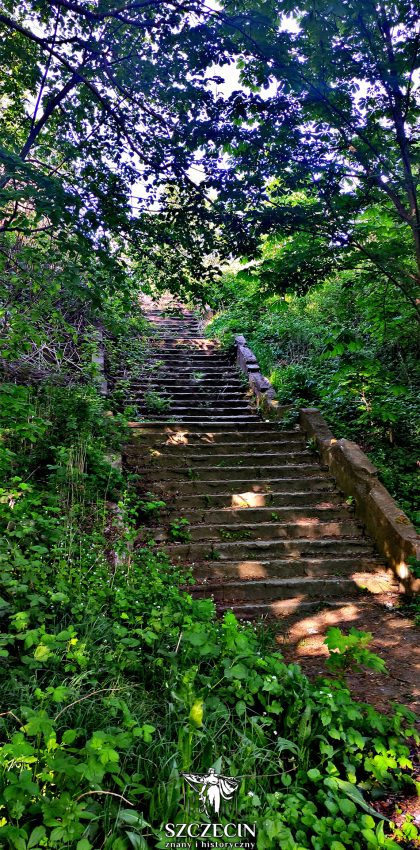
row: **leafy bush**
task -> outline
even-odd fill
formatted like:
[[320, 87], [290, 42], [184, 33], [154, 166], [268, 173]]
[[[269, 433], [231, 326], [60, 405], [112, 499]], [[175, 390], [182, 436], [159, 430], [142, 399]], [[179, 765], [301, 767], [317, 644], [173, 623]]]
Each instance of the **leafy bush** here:
[[327, 663], [328, 667], [333, 671], [350, 669], [357, 670], [364, 667], [380, 672], [387, 672], [385, 662], [379, 656], [372, 652], [367, 648], [372, 639], [372, 634], [367, 632], [361, 632], [352, 627], [346, 636], [338, 627], [330, 627], [327, 631], [325, 642], [330, 653]]

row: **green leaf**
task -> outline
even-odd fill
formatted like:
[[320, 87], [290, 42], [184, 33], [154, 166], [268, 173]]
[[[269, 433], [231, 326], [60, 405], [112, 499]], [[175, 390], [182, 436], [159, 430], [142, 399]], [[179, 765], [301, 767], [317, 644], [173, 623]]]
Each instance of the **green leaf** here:
[[313, 781], [317, 781], [321, 779], [321, 775], [320, 771], [316, 768], [313, 768], [309, 770], [307, 774], [308, 778], [312, 780]]
[[390, 820], [379, 813], [365, 801], [361, 791], [354, 785], [349, 782], [336, 777], [329, 777], [324, 780], [325, 785], [333, 790], [342, 790], [347, 796], [347, 797], [371, 815], [380, 820]]
[[130, 831], [125, 833], [129, 840], [134, 850], [148, 850], [148, 844], [143, 836], [136, 833]]
[[50, 647], [41, 644], [34, 650], [34, 658], [38, 661], [44, 662], [50, 657], [52, 653]]
[[46, 835], [46, 831], [44, 826], [35, 827], [30, 836], [27, 843], [27, 850], [29, 850], [34, 847], [41, 842], [41, 841]]
[[77, 737], [77, 731], [73, 729], [67, 729], [63, 734], [62, 739], [62, 743], [66, 745], [72, 744], [76, 739]]
[[241, 663], [237, 663], [231, 667], [227, 667], [225, 673], [226, 677], [230, 679], [237, 679], [242, 680], [246, 679], [249, 675], [249, 669], [245, 665]]
[[348, 799], [341, 799], [338, 801], [341, 812], [345, 815], [349, 817], [353, 817], [357, 810], [355, 804], [352, 800]]
[[203, 724], [203, 716], [204, 712], [203, 705], [203, 700], [198, 698], [194, 703], [190, 711], [189, 716], [190, 721], [197, 727], [201, 727]]

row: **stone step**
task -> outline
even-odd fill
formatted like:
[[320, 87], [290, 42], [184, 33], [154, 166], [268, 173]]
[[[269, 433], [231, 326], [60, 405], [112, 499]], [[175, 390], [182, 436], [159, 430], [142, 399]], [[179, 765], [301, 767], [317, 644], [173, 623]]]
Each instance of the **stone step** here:
[[176, 391], [193, 393], [197, 391], [216, 392], [223, 392], [227, 391], [237, 393], [246, 393], [247, 389], [238, 378], [230, 378], [228, 382], [222, 383], [211, 378], [207, 378], [194, 380], [189, 376], [180, 384], [179, 379], [171, 378], [160, 378], [152, 373], [149, 376], [143, 376], [139, 378], [133, 378], [129, 380], [129, 386], [135, 390], [144, 390], [156, 389], [157, 391], [164, 390], [169, 393]]
[[[282, 480], [282, 471], [285, 479], [307, 479], [320, 476], [320, 469], [319, 464], [303, 462], [299, 464], [278, 464], [275, 469], [263, 466], [226, 467], [203, 466], [198, 469], [191, 469], [196, 475], [196, 480], [208, 483], [213, 481], [217, 484], [228, 482], [233, 485], [243, 480], [252, 481], [254, 485], [265, 485], [270, 487], [274, 481]], [[192, 476], [188, 468], [171, 467], [167, 466], [159, 470], [159, 480], [166, 481], [177, 479], [183, 481], [186, 476]], [[145, 471], [145, 476], [155, 475], [156, 470], [150, 465]], [[240, 472], [242, 478], [237, 478]]]
[[198, 321], [193, 319], [187, 320], [170, 320], [166, 319], [152, 324], [150, 330], [153, 335], [162, 333], [167, 334], [168, 338], [173, 339], [194, 333], [196, 337], [207, 341], [216, 345], [220, 345], [220, 341], [205, 337]]
[[[249, 389], [249, 385], [243, 381], [234, 366], [225, 367], [222, 371], [218, 368], [211, 371], [213, 369], [211, 361], [204, 366], [196, 369], [186, 368], [182, 367], [183, 381], [186, 385], [190, 384], [195, 387], [197, 385], [212, 385], [216, 387], [224, 386], [231, 383], [235, 386], [239, 386], [244, 390]], [[162, 380], [162, 366], [159, 371], [155, 376], [152, 372], [148, 362], [145, 362], [142, 367], [141, 373], [132, 376], [133, 384], [141, 382], [156, 377], [157, 380]], [[170, 381], [179, 386], [178, 372], [174, 366], [172, 375], [163, 376], [164, 380]]]
[[[249, 522], [238, 525], [202, 524], [191, 526], [189, 530], [191, 541], [196, 542], [206, 541], [227, 542], [231, 540], [236, 542], [286, 539], [290, 540], [301, 539], [313, 540], [335, 538], [346, 539], [355, 539], [360, 532], [356, 523], [350, 519], [341, 519], [323, 520], [318, 517], [303, 517], [294, 521], [274, 522]], [[168, 529], [153, 529], [153, 537], [158, 542], [168, 541]]]
[[[222, 381], [222, 377], [226, 382], [226, 376], [229, 376], [229, 380], [239, 382], [244, 386], [249, 386], [242, 378], [235, 365], [231, 362], [225, 362], [221, 364], [215, 364], [213, 360], [213, 355], [199, 354], [204, 362], [197, 364], [192, 364], [190, 358], [180, 358], [178, 363], [178, 355], [174, 355], [166, 358], [160, 356], [159, 351], [154, 358], [153, 366], [148, 357], [144, 361], [138, 368], [141, 368], [140, 377], [142, 377], [152, 370], [156, 368], [155, 361], [161, 364], [159, 367], [159, 377], [164, 369], [169, 372], [173, 372], [167, 376], [175, 381], [179, 372], [182, 372], [185, 381], [200, 382], [213, 379], [219, 385]], [[122, 367], [115, 375], [126, 371]]]
[[298, 430], [294, 431], [282, 431], [271, 423], [264, 423], [260, 421], [255, 427], [241, 426], [240, 431], [229, 426], [229, 430], [222, 427], [209, 429], [206, 427], [199, 430], [186, 428], [182, 426], [168, 426], [164, 428], [160, 423], [154, 428], [139, 425], [133, 428], [133, 436], [158, 444], [164, 442], [168, 445], [178, 445], [213, 449], [213, 445], [218, 447], [224, 446], [230, 454], [234, 445], [245, 446], [247, 451], [259, 452], [260, 444], [268, 445], [272, 443], [273, 447], [289, 442], [301, 442], [307, 438]]
[[[275, 511], [270, 507], [227, 508], [223, 509], [208, 508], [200, 510], [190, 510], [182, 512], [182, 516], [188, 520], [192, 526], [201, 528], [202, 523], [205, 527], [216, 526], [223, 528], [232, 527], [236, 529], [249, 524], [268, 524], [278, 522], [289, 522], [293, 520], [304, 521], [317, 519], [321, 522], [338, 520], [347, 521], [353, 518], [348, 508], [331, 503], [323, 506], [289, 505], [281, 506]], [[176, 504], [172, 509], [177, 510]]]
[[280, 508], [299, 506], [310, 510], [312, 506], [319, 509], [328, 508], [341, 505], [343, 497], [333, 491], [333, 484], [324, 479], [320, 482], [326, 486], [322, 489], [315, 490], [277, 492], [268, 494], [251, 492], [240, 494], [217, 493], [197, 495], [177, 495], [176, 500], [170, 504], [170, 508], [188, 518], [189, 512], [195, 511], [199, 514], [204, 509], [214, 508], [216, 510], [243, 510], [245, 515], [250, 511], [258, 507], [266, 508], [271, 512]]
[[217, 340], [213, 340], [204, 336], [198, 322], [193, 320], [182, 322], [174, 320], [172, 322], [168, 320], [163, 320], [152, 325], [150, 331], [153, 336], [161, 334], [166, 336], [172, 340], [180, 337], [183, 338], [187, 337], [191, 334], [196, 338], [202, 339], [209, 342], [210, 344], [219, 345], [221, 343]]
[[234, 368], [231, 356], [226, 354], [202, 351], [180, 349], [169, 351], [164, 347], [160, 352], [155, 349], [148, 352], [148, 361], [151, 365], [158, 361], [163, 361], [172, 363], [176, 363], [176, 367], [181, 366], [188, 366], [192, 371], [201, 364], [208, 367], [211, 364], [215, 368], [220, 365], [222, 366], [226, 365], [232, 368]]
[[[219, 454], [218, 450], [206, 451], [199, 455], [187, 450], [177, 453], [174, 458], [173, 448], [167, 448], [158, 456], [150, 458], [149, 463], [153, 464], [154, 468], [161, 466], [182, 471], [183, 466], [189, 468], [193, 466], [199, 469], [209, 464], [211, 459], [213, 469], [240, 467], [249, 467], [250, 455], [240, 452], [236, 454]], [[313, 453], [302, 448], [294, 446], [293, 450], [285, 446], [274, 452], [259, 452], [255, 459], [258, 463], [259, 468], [275, 467], [293, 464], [309, 463], [315, 459]]]
[[[149, 473], [159, 473], [163, 470], [168, 470], [181, 476], [188, 475], [191, 468], [196, 470], [198, 479], [201, 479], [201, 471], [210, 469], [215, 473], [214, 477], [218, 477], [218, 471], [234, 470], [237, 478], [242, 469], [253, 470], [258, 480], [260, 469], [267, 471], [269, 467], [272, 474], [276, 474], [277, 470], [292, 466], [313, 465], [316, 460], [311, 452], [303, 450], [298, 446], [296, 451], [285, 450], [270, 454], [247, 455], [243, 454], [233, 455], [213, 454], [207, 450], [198, 460], [191, 451], [185, 450], [183, 452], [165, 447], [160, 451], [156, 449], [150, 449], [148, 457], [144, 457], [144, 468]], [[253, 461], [251, 466], [249, 460]], [[315, 469], [319, 469], [318, 464]]]
[[376, 572], [379, 568], [380, 574], [388, 577], [388, 573], [381, 570], [382, 564], [378, 557], [345, 556], [310, 558], [303, 558], [291, 561], [290, 559], [221, 561], [204, 561], [194, 566], [193, 575], [197, 582], [197, 587], [210, 586], [217, 582], [243, 581], [263, 579], [301, 577], [346, 576], [360, 572]]
[[210, 541], [206, 542], [172, 543], [165, 544], [164, 549], [173, 560], [180, 562], [195, 562], [211, 560], [236, 560], [240, 559], [251, 560], [262, 558], [268, 560], [288, 557], [292, 560], [302, 558], [319, 557], [324, 554], [330, 556], [370, 556], [372, 547], [361, 537], [343, 539], [329, 538], [325, 539], [299, 538], [238, 541], [221, 541], [214, 544]]
[[[143, 369], [141, 375], [138, 376], [138, 383], [148, 381], [151, 377], [155, 383], [160, 385], [169, 383], [180, 385], [186, 385], [190, 382], [195, 388], [194, 377], [194, 371], [190, 367], [170, 368], [166, 366], [155, 366]], [[202, 384], [206, 382], [218, 387], [223, 386], [232, 386], [232, 380], [237, 376], [229, 368], [222, 370], [218, 368], [208, 367], [203, 367], [196, 371], [204, 377], [197, 379], [197, 383]], [[114, 377], [114, 382], [129, 380], [128, 372], [124, 372]], [[247, 389], [240, 385], [245, 392]]]
[[172, 414], [153, 415], [153, 417], [142, 416], [141, 421], [130, 423], [131, 424], [161, 425], [166, 423], [169, 425], [179, 424], [178, 425], [196, 426], [205, 425], [213, 427], [218, 425], [223, 426], [235, 423], [250, 424], [255, 424], [259, 419], [258, 414], [237, 414], [233, 416], [224, 415], [219, 413], [212, 415], [207, 415], [199, 412], [195, 415], [188, 415], [184, 414], [180, 416]]
[[200, 355], [202, 361], [191, 363], [191, 359], [186, 360], [178, 359], [178, 357], [165, 358], [158, 356], [154, 358], [147, 359], [143, 366], [143, 374], [159, 368], [159, 374], [164, 374], [166, 371], [167, 376], [176, 379], [181, 373], [183, 377], [188, 376], [192, 379], [195, 373], [203, 377], [211, 377], [221, 382], [230, 376], [238, 378], [238, 373], [235, 367], [229, 362], [215, 363], [211, 355]]
[[[346, 597], [347, 600], [357, 598], [366, 594], [369, 586], [368, 594], [378, 594], [395, 590], [395, 586], [386, 575], [372, 577], [372, 574], [360, 573], [353, 577], [298, 577], [294, 578], [240, 581], [235, 582], [206, 584], [205, 589], [205, 596], [212, 595], [215, 601], [236, 606], [242, 603], [256, 602], [268, 605], [274, 602], [287, 600], [300, 606], [302, 602], [313, 600], [317, 602]], [[203, 596], [204, 585], [188, 588], [194, 595]]]
[[[292, 462], [296, 459], [316, 460], [312, 452], [306, 450], [304, 444], [298, 442], [290, 443], [262, 444], [261, 448], [268, 446], [275, 448], [275, 452], [249, 451], [246, 455], [243, 451], [247, 449], [246, 443], [235, 444], [229, 443], [224, 445], [219, 443], [207, 445], [203, 445], [198, 460], [196, 454], [198, 448], [196, 444], [183, 444], [180, 440], [176, 442], [155, 441], [148, 444], [148, 452], [144, 459], [146, 463], [152, 458], [163, 464], [178, 467], [183, 464], [191, 467], [191, 461], [199, 466], [213, 464], [214, 467], [233, 466], [242, 466], [246, 460], [248, 466], [251, 459], [252, 465], [276, 466], [279, 461], [281, 465]], [[238, 449], [238, 455], [232, 454], [232, 446]]]
[[[163, 387], [157, 389], [158, 394], [164, 398], [171, 399], [177, 402], [183, 401], [194, 402], [197, 398], [201, 398], [207, 401], [243, 401], [247, 398], [243, 391], [239, 390], [233, 391], [229, 389], [205, 388], [199, 386], [194, 389], [186, 390], [180, 387], [169, 390]], [[133, 398], [142, 398], [145, 392], [150, 392], [150, 389], [146, 387], [142, 389], [137, 388], [128, 388], [125, 392]]]
[[202, 321], [201, 315], [195, 310], [188, 308], [184, 304], [180, 304], [176, 307], [176, 311], [171, 308], [169, 311], [167, 307], [159, 307], [155, 305], [151, 306], [149, 305], [144, 308], [143, 313], [147, 318], [152, 317], [153, 320], [162, 318], [169, 321], [180, 321], [189, 320]]
[[253, 415], [256, 421], [258, 421], [258, 416], [255, 410], [246, 404], [234, 405], [208, 405], [198, 404], [194, 406], [182, 405], [184, 406], [170, 405], [164, 410], [155, 410], [145, 402], [136, 402], [136, 410], [147, 418], [152, 417], [157, 420], [165, 422], [173, 419], [181, 421], [185, 421], [185, 417], [189, 417], [195, 419], [203, 417], [207, 421], [212, 421], [213, 417], [222, 418], [227, 417], [234, 418], [236, 415], [241, 416], [248, 416]]
[[186, 345], [191, 343], [199, 345], [201, 342], [203, 346], [207, 344], [209, 348], [219, 349], [222, 347], [215, 341], [206, 339], [200, 336], [199, 328], [191, 326], [190, 328], [177, 328], [162, 325], [156, 330], [154, 329], [149, 332], [148, 340], [151, 344], [156, 340], [161, 340], [169, 346], [176, 345]]
[[[264, 499], [284, 493], [301, 492], [304, 485], [308, 492], [329, 493], [334, 489], [331, 479], [321, 475], [318, 470], [318, 474], [310, 478], [304, 477], [272, 479], [268, 482], [255, 483], [255, 479], [249, 480], [240, 479], [223, 481], [217, 480], [189, 480], [181, 481], [176, 479], [147, 482], [149, 490], [153, 487], [153, 491], [166, 492], [171, 494], [172, 499], [174, 495], [182, 497], [193, 495], [202, 497], [213, 498], [213, 493], [217, 499], [223, 490], [223, 498], [230, 498], [237, 503], [242, 500]], [[130, 463], [133, 469], [143, 469], [134, 462]]]
[[302, 438], [291, 441], [281, 440], [262, 442], [260, 446], [254, 445], [241, 439], [239, 443], [233, 441], [225, 443], [214, 441], [210, 438], [207, 442], [189, 442], [189, 435], [181, 435], [166, 435], [160, 439], [149, 437], [149, 439], [139, 436], [139, 445], [144, 449], [147, 445], [150, 452], [157, 451], [173, 458], [175, 463], [185, 455], [186, 459], [199, 450], [202, 458], [223, 458], [229, 456], [236, 447], [241, 454], [246, 450], [248, 458], [252, 457], [257, 460], [264, 457], [267, 453], [264, 449], [271, 448], [280, 453], [287, 452], [289, 447], [290, 451], [295, 452], [306, 449]]
[[150, 338], [151, 346], [156, 340], [164, 348], [174, 351], [178, 351], [178, 349], [196, 351], [197, 349], [212, 352], [226, 352], [217, 341], [204, 338], [198, 334], [191, 333], [179, 335], [168, 335], [163, 332], [161, 333], [155, 333]]
[[[190, 398], [189, 400], [183, 399], [178, 400], [175, 396], [173, 399], [167, 399], [171, 406], [166, 409], [172, 411], [185, 411], [189, 413], [195, 409], [202, 409], [206, 412], [214, 409], [218, 412], [231, 410], [234, 411], [243, 409], [255, 411], [244, 397], [231, 400], [222, 397], [220, 400], [214, 399], [212, 397], [204, 398], [197, 394], [195, 398]], [[143, 401], [143, 396], [133, 396], [133, 400], [135, 400], [143, 406], [146, 402]]]

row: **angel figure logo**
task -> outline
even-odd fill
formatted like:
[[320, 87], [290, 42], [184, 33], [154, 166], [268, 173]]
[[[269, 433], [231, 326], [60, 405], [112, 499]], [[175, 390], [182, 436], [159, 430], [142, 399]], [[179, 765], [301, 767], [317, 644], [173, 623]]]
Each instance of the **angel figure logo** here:
[[238, 781], [229, 777], [217, 774], [213, 768], [210, 768], [207, 774], [203, 775], [197, 774], [181, 774], [192, 789], [199, 794], [202, 810], [210, 818], [212, 810], [217, 816], [220, 811], [221, 800], [230, 801], [239, 785]]

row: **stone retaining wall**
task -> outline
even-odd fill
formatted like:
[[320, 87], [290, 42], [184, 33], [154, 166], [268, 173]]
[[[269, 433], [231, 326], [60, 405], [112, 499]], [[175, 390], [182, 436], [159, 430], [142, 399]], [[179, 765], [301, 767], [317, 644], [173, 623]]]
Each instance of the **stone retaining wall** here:
[[[420, 580], [415, 580], [409, 565], [409, 558], [420, 558], [419, 538], [412, 524], [380, 481], [377, 469], [357, 444], [349, 440], [335, 438], [321, 414], [316, 408], [304, 408], [299, 411], [300, 426], [314, 443], [320, 456], [321, 462], [328, 467], [341, 491], [347, 496], [353, 498], [356, 512], [379, 551], [396, 574], [402, 591], [411, 593], [420, 590]], [[291, 406], [280, 405], [275, 397], [275, 390], [267, 379], [262, 375], [257, 359], [243, 336], [236, 336], [236, 363], [247, 376], [261, 412], [271, 419], [280, 419]]]

